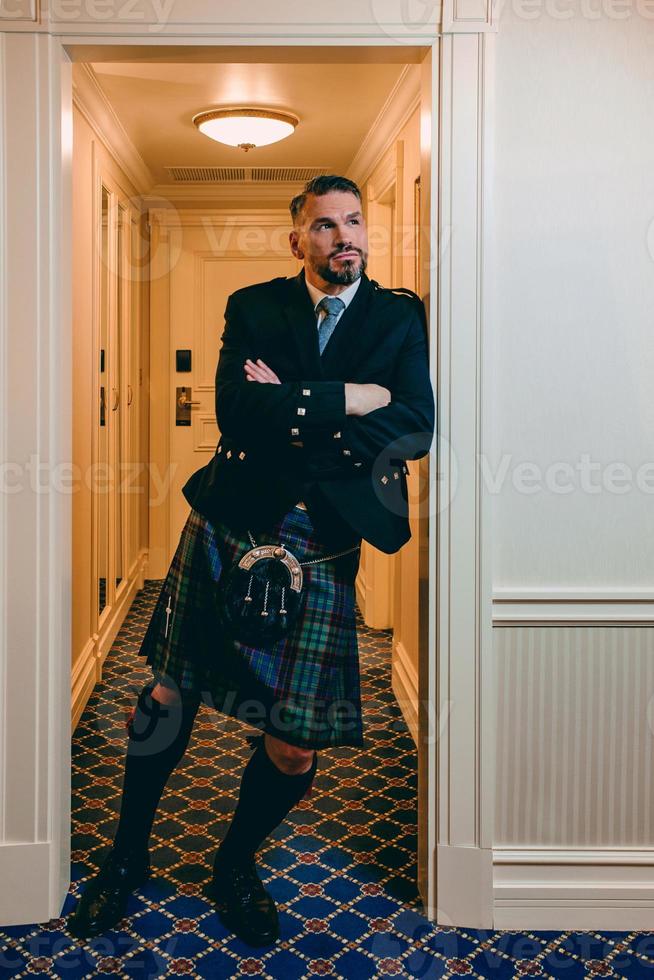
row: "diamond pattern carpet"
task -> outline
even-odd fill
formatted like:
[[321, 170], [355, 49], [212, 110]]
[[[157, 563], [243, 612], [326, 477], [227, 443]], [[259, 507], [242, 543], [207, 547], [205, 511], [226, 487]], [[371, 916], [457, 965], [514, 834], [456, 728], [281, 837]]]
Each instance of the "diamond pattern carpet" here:
[[66, 932], [66, 918], [109, 847], [116, 826], [127, 738], [124, 719], [151, 671], [135, 655], [162, 583], [149, 580], [139, 593], [107, 659], [102, 683], [97, 685], [74, 734], [72, 775], [73, 809], [72, 884], [60, 917], [41, 924], [0, 928], [0, 977], [158, 977], [162, 976], [295, 978], [444, 977], [654, 977], [654, 933], [538, 932], [481, 931], [435, 926], [422, 917], [416, 887], [416, 752], [390, 688], [391, 631], [372, 631], [358, 618], [367, 749], [341, 748], [321, 751], [313, 790], [264, 844], [257, 855], [260, 874], [279, 906], [282, 938], [274, 947], [253, 950], [224, 929], [205, 891], [215, 851], [225, 831], [235, 805], [241, 771], [251, 752], [244, 735], [254, 731], [201, 705], [187, 753], [166, 786], [151, 836], [152, 878], [131, 897], [125, 919], [109, 934], [81, 943]]

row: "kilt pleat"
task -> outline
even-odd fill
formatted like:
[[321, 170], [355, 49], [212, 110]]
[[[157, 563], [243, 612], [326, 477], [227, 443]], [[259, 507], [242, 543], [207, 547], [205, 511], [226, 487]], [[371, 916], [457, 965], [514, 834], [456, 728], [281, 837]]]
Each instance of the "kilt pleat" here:
[[[186, 691], [200, 692], [205, 702], [219, 711], [298, 746], [317, 748], [341, 745], [363, 746], [363, 738], [354, 585], [361, 552], [303, 567], [306, 602], [287, 635], [268, 646], [253, 646], [226, 638], [217, 624], [214, 601], [215, 585], [223, 572], [252, 547], [246, 532], [209, 520], [191, 508], [139, 651], [151, 668], [156, 681]], [[269, 529], [255, 533], [256, 544], [283, 542], [301, 562], [330, 552], [329, 544], [318, 539], [307, 511], [295, 507]]]

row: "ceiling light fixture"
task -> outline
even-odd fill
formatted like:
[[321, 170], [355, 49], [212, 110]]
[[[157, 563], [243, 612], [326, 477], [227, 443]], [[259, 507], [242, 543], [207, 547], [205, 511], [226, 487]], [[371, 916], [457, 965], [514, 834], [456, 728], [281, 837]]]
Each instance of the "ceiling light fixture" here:
[[214, 140], [227, 145], [241, 148], [245, 151], [277, 142], [291, 135], [299, 122], [298, 118], [290, 113], [267, 109], [238, 107], [206, 110], [193, 116], [193, 122], [203, 134]]

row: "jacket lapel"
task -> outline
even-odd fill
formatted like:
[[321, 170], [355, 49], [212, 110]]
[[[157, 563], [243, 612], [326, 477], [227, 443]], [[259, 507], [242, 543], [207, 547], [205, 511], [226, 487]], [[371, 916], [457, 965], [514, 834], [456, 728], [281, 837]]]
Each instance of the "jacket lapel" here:
[[283, 308], [284, 314], [289, 324], [291, 334], [295, 343], [302, 372], [306, 377], [319, 379], [323, 377], [322, 364], [318, 343], [316, 317], [311, 299], [305, 284], [303, 268], [299, 274], [288, 281], [289, 287], [289, 297]]
[[368, 277], [364, 274], [355, 295], [339, 320], [321, 356], [323, 374], [326, 380], [348, 380], [347, 373], [352, 371], [376, 341], [376, 320], [369, 315], [374, 294], [374, 289]]
[[316, 316], [306, 284], [303, 268], [298, 275], [289, 280], [289, 297], [284, 306], [284, 314], [288, 322], [297, 351], [302, 371], [308, 377], [329, 380], [339, 380], [361, 360], [377, 339], [375, 335], [375, 318], [369, 316], [375, 291], [369, 278], [364, 274], [353, 299], [339, 320], [322, 354], [319, 350]]

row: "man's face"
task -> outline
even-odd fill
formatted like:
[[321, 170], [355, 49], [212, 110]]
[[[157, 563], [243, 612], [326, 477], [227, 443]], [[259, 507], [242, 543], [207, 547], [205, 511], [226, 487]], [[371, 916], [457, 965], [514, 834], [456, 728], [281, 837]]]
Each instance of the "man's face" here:
[[367, 265], [368, 249], [367, 231], [358, 197], [351, 192], [333, 191], [322, 196], [308, 195], [304, 208], [298, 217], [296, 226], [289, 236], [292, 253], [304, 262], [307, 278], [319, 288], [331, 292], [323, 287], [338, 285], [346, 286], [360, 278]]

